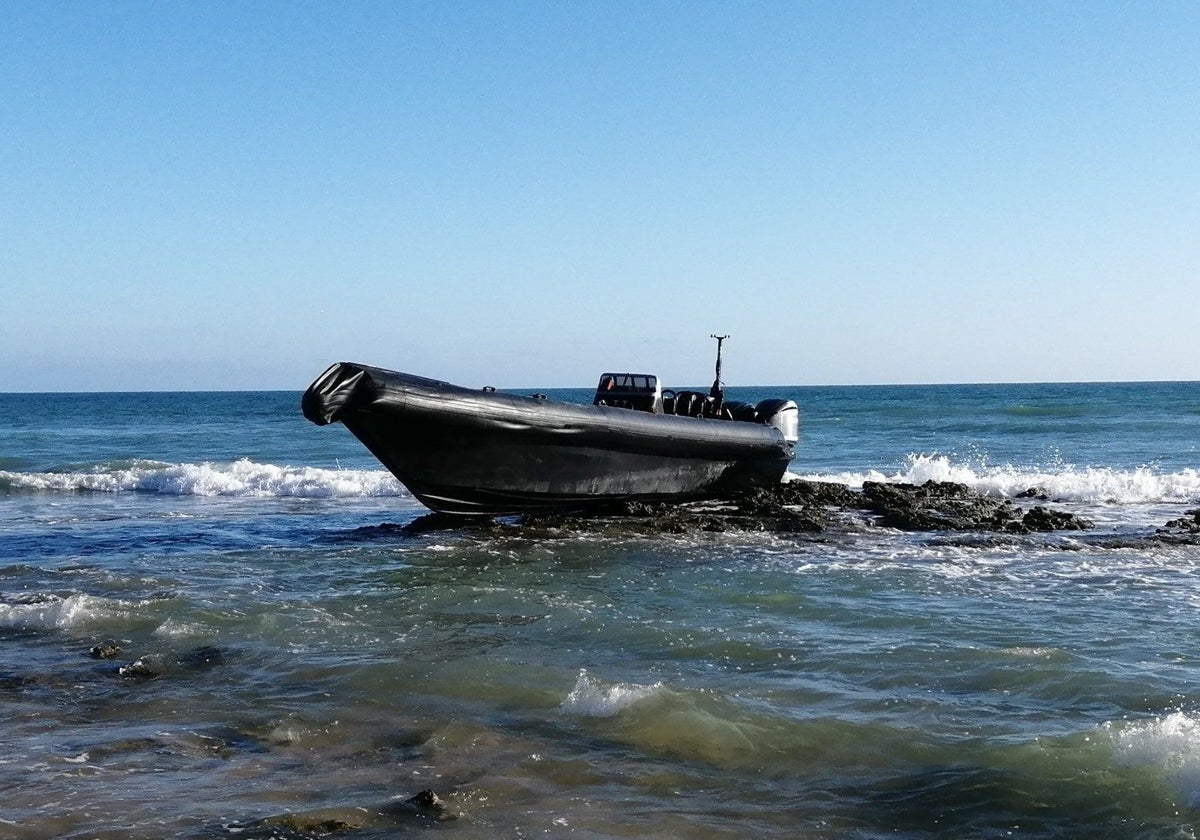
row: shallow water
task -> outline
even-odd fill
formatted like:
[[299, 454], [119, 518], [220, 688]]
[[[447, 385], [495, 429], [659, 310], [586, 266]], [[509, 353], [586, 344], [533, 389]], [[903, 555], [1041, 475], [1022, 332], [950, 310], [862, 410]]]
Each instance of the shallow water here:
[[[1186, 385], [972, 386], [919, 389], [790, 389], [804, 405], [807, 427], [794, 473], [843, 480], [953, 478], [1000, 496], [1041, 484], [1063, 507], [1098, 520], [1092, 532], [1040, 535], [904, 534], [853, 521], [820, 536], [719, 533], [648, 537], [617, 521], [578, 530], [513, 525], [412, 535], [399, 529], [424, 511], [339, 428], [318, 430], [297, 417], [297, 394], [0, 396], [0, 808], [0, 837], [304, 837], [335, 830], [366, 839], [434, 829], [465, 837], [1194, 837], [1200, 821], [1200, 641], [1195, 628], [1200, 548], [1143, 539], [1199, 502], [1200, 386]], [[404, 803], [429, 787], [447, 803], [447, 820]], [[88, 649], [110, 639], [122, 648], [113, 659], [91, 659]]]

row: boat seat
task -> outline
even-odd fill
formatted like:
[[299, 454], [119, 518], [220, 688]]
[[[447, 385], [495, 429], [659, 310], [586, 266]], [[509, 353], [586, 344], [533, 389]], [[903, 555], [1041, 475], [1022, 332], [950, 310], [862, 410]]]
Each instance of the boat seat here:
[[705, 403], [708, 398], [703, 393], [692, 391], [681, 391], [676, 394], [675, 407], [675, 414], [680, 416], [699, 417], [703, 415]]

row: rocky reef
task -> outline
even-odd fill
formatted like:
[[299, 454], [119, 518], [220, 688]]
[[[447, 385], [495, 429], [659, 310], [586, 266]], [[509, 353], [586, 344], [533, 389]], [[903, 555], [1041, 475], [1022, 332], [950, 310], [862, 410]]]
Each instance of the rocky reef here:
[[1170, 521], [1166, 523], [1165, 528], [1187, 533], [1200, 534], [1200, 509], [1188, 510], [1185, 516]]
[[[920, 485], [866, 481], [860, 491], [838, 483], [796, 480], [773, 486], [692, 503], [635, 501], [615, 504], [584, 512], [527, 514], [516, 519], [518, 527], [561, 527], [585, 529], [616, 522], [633, 531], [676, 534], [735, 530], [819, 534], [839, 524], [852, 523], [911, 531], [952, 532], [977, 531], [1014, 534], [1089, 529], [1093, 523], [1075, 514], [1037, 504], [1026, 510], [1008, 499], [985, 496], [964, 484], [930, 481]], [[431, 514], [402, 527], [409, 534], [464, 526], [463, 518]], [[1044, 502], [1044, 495], [1034, 488], [1021, 497]], [[473, 523], [484, 528], [502, 527], [488, 519]]]
[[[985, 496], [963, 484], [930, 481], [920, 485], [865, 482], [860, 492], [836, 483], [797, 480], [768, 488], [762, 488], [703, 503], [679, 504], [634, 502], [617, 506], [606, 514], [627, 517], [650, 523], [655, 530], [672, 532], [741, 530], [820, 533], [848, 517], [867, 524], [908, 531], [982, 531], [1018, 534], [1091, 528], [1090, 522], [1072, 513], [1039, 506], [1026, 510], [1007, 500]], [[525, 517], [525, 522], [543, 522], [545, 517]]]

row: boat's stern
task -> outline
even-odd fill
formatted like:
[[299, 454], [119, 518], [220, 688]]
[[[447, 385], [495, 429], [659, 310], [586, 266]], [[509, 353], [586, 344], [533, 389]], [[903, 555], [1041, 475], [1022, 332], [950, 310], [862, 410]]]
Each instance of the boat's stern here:
[[776, 398], [761, 400], [755, 407], [756, 412], [761, 421], [770, 426], [779, 430], [786, 442], [792, 446], [799, 441], [799, 412], [797, 404], [792, 400]]

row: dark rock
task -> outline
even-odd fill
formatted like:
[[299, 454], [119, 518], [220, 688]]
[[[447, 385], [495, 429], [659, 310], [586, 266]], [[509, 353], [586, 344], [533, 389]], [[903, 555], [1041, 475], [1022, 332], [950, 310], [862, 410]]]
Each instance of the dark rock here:
[[1025, 514], [1008, 501], [986, 497], [964, 484], [930, 481], [920, 485], [864, 482], [862, 495], [865, 507], [877, 514], [882, 525], [910, 531], [988, 531], [1024, 534], [1034, 531], [1075, 530], [1091, 527], [1091, 523], [1073, 514], [1038, 507]]
[[741, 491], [725, 497], [693, 504], [671, 504], [655, 502], [627, 502], [608, 507], [602, 516], [540, 514], [521, 518], [520, 524], [573, 528], [594, 528], [599, 522], [621, 523], [620, 527], [674, 534], [739, 530], [790, 533], [819, 533], [828, 528], [832, 511], [871, 511], [882, 525], [910, 531], [980, 531], [1015, 534], [1090, 527], [1090, 523], [1074, 515], [1039, 507], [1026, 514], [1007, 500], [988, 497], [961, 483], [929, 481], [921, 485], [866, 481], [860, 493], [840, 484], [799, 480], [775, 486]]
[[904, 530], [1005, 530], [1013, 517], [1008, 503], [985, 497], [963, 484], [929, 481], [922, 485], [864, 482], [862, 494], [866, 507], [879, 515], [881, 524]]
[[372, 836], [394, 836], [407, 825], [413, 828], [413, 822], [444, 822], [458, 819], [462, 814], [453, 809], [432, 790], [427, 789], [407, 798], [398, 797], [385, 803], [356, 807], [344, 806], [275, 815], [236, 826], [238, 836], [258, 840], [304, 840], [365, 830]]
[[809, 488], [786, 489], [792, 485], [784, 485], [740, 491], [730, 496], [708, 503], [707, 509], [702, 512], [691, 510], [686, 506], [672, 508], [666, 516], [682, 524], [685, 530], [725, 531], [732, 530], [765, 531], [792, 533], [816, 533], [824, 530], [828, 517], [824, 508], [813, 501], [819, 497], [820, 490], [815, 483], [809, 483]]
[[1037, 505], [1022, 516], [1022, 525], [1031, 531], [1045, 532], [1060, 530], [1085, 530], [1092, 527], [1092, 522], [1067, 512], [1052, 510]]
[[637, 500], [615, 503], [604, 512], [609, 515], [654, 518], [663, 516], [670, 511], [670, 506], [663, 503], [656, 503]]
[[147, 656], [140, 658], [129, 664], [120, 666], [117, 671], [121, 677], [135, 679], [152, 679], [160, 676], [165, 673], [166, 669], [162, 663], [155, 658]]
[[[672, 509], [663, 519], [684, 532], [695, 530], [718, 532], [733, 530], [791, 533], [818, 533], [825, 529], [828, 517], [823, 507], [803, 502], [804, 494], [790, 493], [782, 489], [786, 484], [779, 487], [763, 488], [742, 492], [725, 500], [720, 508], [702, 512], [690, 511], [685, 507]], [[815, 494], [809, 494], [806, 498], [815, 498]]]
[[524, 515], [518, 521], [518, 527], [581, 530], [603, 529], [642, 534], [684, 534], [702, 532], [716, 533], [735, 530], [793, 532], [817, 532], [824, 528], [824, 513], [811, 510], [794, 510], [775, 496], [773, 488], [740, 493], [730, 498], [690, 503], [672, 503], [637, 501], [620, 502], [586, 514], [537, 513]]
[[106, 641], [90, 648], [88, 655], [95, 659], [108, 659], [114, 657], [123, 651], [121, 646], [113, 641]]
[[[510, 532], [515, 527], [530, 535], [552, 537], [559, 531], [598, 530], [623, 534], [682, 534], [741, 530], [813, 535], [827, 529], [839, 512], [870, 511], [881, 525], [911, 531], [979, 531], [1025, 535], [1034, 531], [1075, 530], [1091, 527], [1091, 523], [1072, 514], [1037, 507], [1026, 513], [1007, 500], [988, 497], [961, 483], [928, 481], [920, 485], [866, 481], [860, 493], [838, 483], [797, 480], [768, 487], [737, 491], [721, 497], [692, 502], [626, 501], [590, 508], [585, 511], [556, 511], [525, 514], [508, 522], [433, 514], [419, 518], [402, 529], [409, 534], [444, 528], [482, 528], [494, 533]], [[1021, 494], [1022, 498], [1045, 498], [1045, 490], [1034, 487]]]
[[446, 811], [447, 807], [443, 800], [431, 789], [425, 789], [407, 800], [417, 808], [426, 811], [432, 811], [440, 814]]
[[270, 746], [262, 735], [234, 727], [226, 726], [218, 726], [201, 733], [195, 733], [196, 737], [203, 739], [208, 743], [210, 751], [226, 757], [237, 754], [258, 753], [266, 753], [270, 751]]
[[178, 675], [183, 673], [210, 670], [226, 663], [230, 654], [226, 649], [211, 645], [201, 645], [176, 656], [164, 653], [154, 653], [142, 656], [134, 661], [119, 667], [116, 671], [121, 677], [135, 679], [151, 679], [170, 674]]
[[385, 811], [393, 815], [410, 815], [435, 819], [441, 821], [458, 819], [460, 814], [450, 809], [446, 802], [431, 789], [426, 789], [407, 799], [398, 799], [394, 800], [386, 806]]
[[1050, 497], [1047, 490], [1039, 486], [1029, 488], [1015, 495], [1014, 498], [1025, 499], [1035, 499], [1041, 501], [1048, 501]]
[[768, 515], [751, 518], [731, 518], [730, 523], [743, 530], [756, 530], [783, 533], [822, 533], [826, 527], [826, 519], [823, 514], [809, 509], [799, 510], [784, 509]]
[[335, 833], [354, 829], [358, 828], [358, 825], [336, 818], [331, 818], [310, 824], [308, 830], [323, 834]]
[[[405, 525], [400, 527], [399, 531], [406, 535], [416, 535], [433, 532], [458, 529], [475, 525], [489, 525], [493, 521], [491, 517], [486, 517], [467, 515], [459, 515], [433, 512], [418, 517]], [[381, 529], [388, 526], [380, 525]]]
[[1200, 509], [1187, 511], [1186, 516], [1169, 521], [1165, 524], [1165, 528], [1179, 530], [1191, 533], [1200, 533]]
[[794, 480], [770, 489], [771, 494], [782, 504], [824, 507], [856, 508], [861, 506], [861, 496], [844, 485], [831, 482], [818, 482], [803, 480]]
[[327, 812], [314, 812], [306, 814], [286, 814], [268, 818], [239, 829], [239, 834], [249, 829], [248, 836], [256, 838], [309, 838], [326, 836], [364, 828], [369, 822], [363, 815], [331, 814]]

